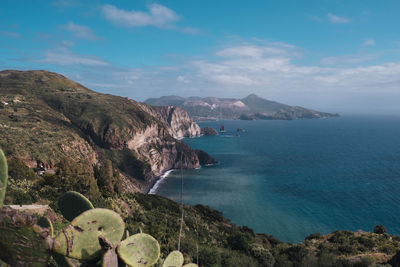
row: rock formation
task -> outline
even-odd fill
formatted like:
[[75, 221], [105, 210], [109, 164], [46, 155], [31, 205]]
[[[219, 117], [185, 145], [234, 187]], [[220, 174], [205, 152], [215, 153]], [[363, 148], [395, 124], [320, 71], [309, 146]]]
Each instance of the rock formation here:
[[109, 158], [118, 169], [127, 184], [126, 188], [135, 188], [141, 191], [146, 191], [155, 178], [169, 169], [181, 167], [181, 157], [183, 168], [198, 168], [200, 164], [197, 154], [177, 138], [200, 136], [200, 127], [191, 120], [184, 109], [177, 107], [154, 107], [125, 98], [95, 92], [59, 74], [46, 71], [16, 71], [10, 70], [0, 72], [0, 101], [10, 103], [2, 107], [0, 115], [0, 129], [0, 145], [8, 156], [19, 158], [32, 167], [37, 167], [38, 161], [45, 169], [54, 168], [59, 160], [65, 157], [75, 161], [83, 162], [91, 166], [100, 164]]
[[216, 131], [214, 128], [210, 127], [204, 127], [202, 128], [201, 129], [201, 134], [204, 135], [208, 136], [213, 135], [218, 135], [217, 129]]

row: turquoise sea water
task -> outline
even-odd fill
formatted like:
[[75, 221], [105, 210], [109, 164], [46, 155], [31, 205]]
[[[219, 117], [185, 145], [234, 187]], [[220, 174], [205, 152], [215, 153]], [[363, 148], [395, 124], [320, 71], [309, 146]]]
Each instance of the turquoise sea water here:
[[[219, 210], [234, 223], [248, 226], [259, 232], [271, 234], [286, 242], [300, 242], [309, 234], [317, 232], [324, 234], [340, 229], [372, 231], [375, 225], [382, 224], [386, 226], [389, 233], [400, 234], [400, 117], [390, 116], [344, 116], [339, 118], [312, 120], [274, 121], [225, 121], [200, 123], [200, 127], [209, 126], [219, 129], [220, 124], [226, 125], [227, 133], [217, 136], [207, 136], [184, 140], [190, 147], [205, 150], [220, 162], [218, 166], [203, 167], [197, 170], [184, 170], [184, 202], [190, 204], [202, 203]], [[172, 172], [160, 186], [157, 193], [175, 200], [179, 200], [180, 186], [179, 172]], [[238, 126], [246, 130], [235, 137]]]

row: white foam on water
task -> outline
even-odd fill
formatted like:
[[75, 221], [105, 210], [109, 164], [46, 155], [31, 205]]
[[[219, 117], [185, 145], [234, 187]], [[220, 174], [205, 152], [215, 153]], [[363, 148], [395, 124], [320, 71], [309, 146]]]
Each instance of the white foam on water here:
[[174, 171], [173, 169], [167, 171], [162, 175], [160, 177], [150, 190], [148, 193], [149, 194], [156, 194], [159, 187], [165, 180], [170, 174], [170, 173]]

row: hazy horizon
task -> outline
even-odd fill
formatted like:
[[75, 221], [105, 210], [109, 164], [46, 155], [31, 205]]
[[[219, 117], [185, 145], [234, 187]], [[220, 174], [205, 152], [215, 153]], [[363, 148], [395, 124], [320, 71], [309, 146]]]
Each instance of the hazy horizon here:
[[44, 69], [62, 74], [96, 91], [118, 95], [142, 101], [148, 98], [168, 95], [237, 98], [242, 98], [252, 93], [273, 101], [330, 112], [357, 114], [400, 114], [400, 34], [396, 27], [399, 23], [400, 2], [388, 0], [380, 2], [372, 1], [316, 0], [303, 3], [284, 1], [256, 1], [249, 3], [226, 1], [179, 2], [170, 0], [164, 1], [104, 1], [54, 0], [29, 2], [18, 0], [2, 2], [0, 13], [4, 19], [0, 31], [0, 69]]

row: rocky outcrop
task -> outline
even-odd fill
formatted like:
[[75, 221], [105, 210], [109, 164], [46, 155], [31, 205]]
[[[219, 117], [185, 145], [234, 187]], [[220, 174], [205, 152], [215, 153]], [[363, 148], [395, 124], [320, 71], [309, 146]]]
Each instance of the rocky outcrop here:
[[219, 162], [205, 152], [201, 150], [194, 150], [198, 158], [201, 165], [213, 165], [218, 163]]
[[201, 129], [201, 134], [204, 135], [208, 136], [213, 135], [218, 135], [218, 131], [211, 127], [204, 127], [202, 128]]
[[190, 118], [186, 110], [182, 108], [175, 106], [164, 106], [156, 107], [150, 106], [144, 103], [139, 103], [140, 107], [167, 124], [170, 127], [168, 127], [170, 135], [177, 139], [181, 139], [185, 137], [197, 137], [201, 135], [201, 130], [199, 126]]
[[180, 139], [186, 137], [195, 137], [200, 136], [201, 130], [199, 126], [190, 118], [187, 112], [183, 109], [179, 107], [173, 106], [168, 106], [160, 108], [160, 112], [162, 115], [163, 119], [167, 122], [170, 127], [171, 133], [174, 138]]

